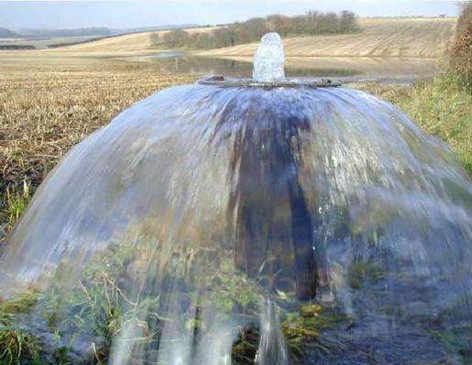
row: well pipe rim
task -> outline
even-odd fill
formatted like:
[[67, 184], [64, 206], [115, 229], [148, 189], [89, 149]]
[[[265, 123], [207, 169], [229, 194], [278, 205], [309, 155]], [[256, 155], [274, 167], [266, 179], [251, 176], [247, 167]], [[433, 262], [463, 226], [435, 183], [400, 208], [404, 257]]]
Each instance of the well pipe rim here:
[[216, 75], [197, 80], [197, 84], [204, 85], [226, 87], [237, 87], [260, 88], [268, 89], [275, 88], [297, 88], [301, 87], [316, 88], [341, 87], [341, 83], [332, 81], [331, 79], [310, 80], [305, 82], [302, 80], [297, 80], [290, 83], [290, 80], [278, 82], [262, 82], [251, 79], [244, 79], [226, 78], [221, 75]]

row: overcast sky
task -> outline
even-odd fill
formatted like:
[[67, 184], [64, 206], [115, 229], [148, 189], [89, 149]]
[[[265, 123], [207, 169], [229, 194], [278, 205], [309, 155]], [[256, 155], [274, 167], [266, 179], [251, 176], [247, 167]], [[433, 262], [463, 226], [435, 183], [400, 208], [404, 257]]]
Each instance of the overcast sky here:
[[0, 27], [13, 29], [30, 28], [69, 28], [99, 26], [105, 26], [115, 28], [128, 28], [174, 24], [211, 24], [224, 23], [277, 13], [288, 15], [303, 14], [306, 10], [337, 11], [348, 9], [354, 11], [360, 16], [436, 16], [442, 14], [449, 16], [457, 16], [458, 6], [456, 1], [420, 1], [412, 0], [408, 1], [372, 0], [347, 1], [341, 0], [317, 1], [300, 0], [294, 1], [273, 0], [251, 1], [231, 1], [227, 0], [219, 1], [175, 1], [30, 1], [0, 1]]

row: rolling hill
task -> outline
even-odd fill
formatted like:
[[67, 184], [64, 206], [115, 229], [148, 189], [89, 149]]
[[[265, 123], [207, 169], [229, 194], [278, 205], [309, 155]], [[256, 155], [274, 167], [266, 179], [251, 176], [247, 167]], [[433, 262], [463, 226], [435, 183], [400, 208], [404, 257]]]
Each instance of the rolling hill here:
[[0, 38], [15, 38], [19, 36], [14, 32], [8, 29], [4, 28], [0, 28]]
[[[285, 52], [287, 57], [391, 57], [414, 58], [437, 58], [449, 46], [454, 35], [457, 19], [453, 18], [368, 18], [359, 20], [362, 31], [352, 34], [289, 37], [284, 39]], [[153, 44], [151, 37], [155, 32], [143, 32], [106, 38], [86, 43], [68, 46], [52, 50], [44, 50], [40, 52], [53, 52], [71, 55], [87, 55], [91, 57], [104, 55], [109, 56], [145, 55], [162, 51]], [[257, 43], [251, 43], [225, 48], [206, 50], [192, 50], [187, 53], [202, 56], [225, 57], [252, 57], [257, 47]], [[207, 32], [215, 28], [191, 28], [188, 32]], [[168, 31], [159, 31], [160, 36]]]
[[[77, 52], [131, 52], [156, 51], [156, 49], [151, 38], [154, 33], [161, 35], [170, 31], [164, 29], [163, 31], [153, 32], [148, 32], [136, 33], [106, 38], [92, 42], [69, 46], [60, 48], [60, 51]], [[214, 28], [209, 27], [205, 28], [197, 28], [187, 29], [188, 32], [207, 32]]]
[[[456, 18], [375, 18], [373, 19], [360, 19], [359, 23], [362, 28], [361, 32], [353, 34], [313, 36], [290, 38], [284, 40], [285, 53], [289, 57], [378, 57], [386, 57], [431, 58], [438, 57], [449, 45], [454, 34], [457, 20]], [[252, 56], [257, 48], [257, 43], [253, 43], [206, 51], [197, 53], [200, 55], [225, 56]]]

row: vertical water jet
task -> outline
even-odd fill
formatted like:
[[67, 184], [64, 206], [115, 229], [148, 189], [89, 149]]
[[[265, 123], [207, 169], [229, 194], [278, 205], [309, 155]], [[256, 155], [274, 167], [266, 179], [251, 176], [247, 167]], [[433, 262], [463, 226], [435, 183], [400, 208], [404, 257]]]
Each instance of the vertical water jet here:
[[265, 34], [262, 38], [258, 48], [254, 56], [254, 61], [253, 80], [260, 82], [270, 82], [272, 83], [285, 81], [285, 73], [284, 66], [285, 58], [282, 41], [280, 37], [277, 33], [274, 32]]

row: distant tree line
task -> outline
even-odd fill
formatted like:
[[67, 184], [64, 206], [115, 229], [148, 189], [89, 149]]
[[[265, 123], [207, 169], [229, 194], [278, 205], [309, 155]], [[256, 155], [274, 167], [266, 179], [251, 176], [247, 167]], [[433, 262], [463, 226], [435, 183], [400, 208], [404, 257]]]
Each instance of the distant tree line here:
[[316, 11], [309, 11], [302, 15], [292, 17], [280, 15], [271, 15], [264, 18], [252, 18], [243, 22], [238, 22], [226, 25], [208, 32], [195, 32], [191, 33], [185, 30], [179, 29], [168, 32], [161, 36], [157, 32], [151, 37], [155, 44], [173, 48], [178, 47], [184, 47], [204, 49], [213, 48], [219, 48], [257, 41], [267, 32], [278, 32], [281, 36], [302, 35], [341, 34], [354, 32], [358, 30], [357, 17], [354, 12], [345, 10], [339, 13], [330, 12], [324, 13]]
[[64, 37], [87, 36], [108, 36], [112, 34], [110, 29], [106, 27], [84, 27], [86, 28], [66, 29], [26, 29], [19, 32], [22, 36], [45, 37]]
[[8, 29], [4, 28], [0, 28], [0, 38], [14, 38], [18, 37], [18, 34]]
[[0, 50], [31, 50], [35, 49], [35, 47], [31, 45], [15, 45], [1, 44], [0, 46]]
[[106, 36], [110, 36], [112, 33], [110, 29], [106, 27], [85, 27], [87, 28], [67, 29], [24, 29], [18, 32], [14, 32], [8, 29], [4, 28], [0, 28], [0, 38], [12, 39], [15, 38], [40, 39], [45, 39], [59, 37], [71, 37]]

